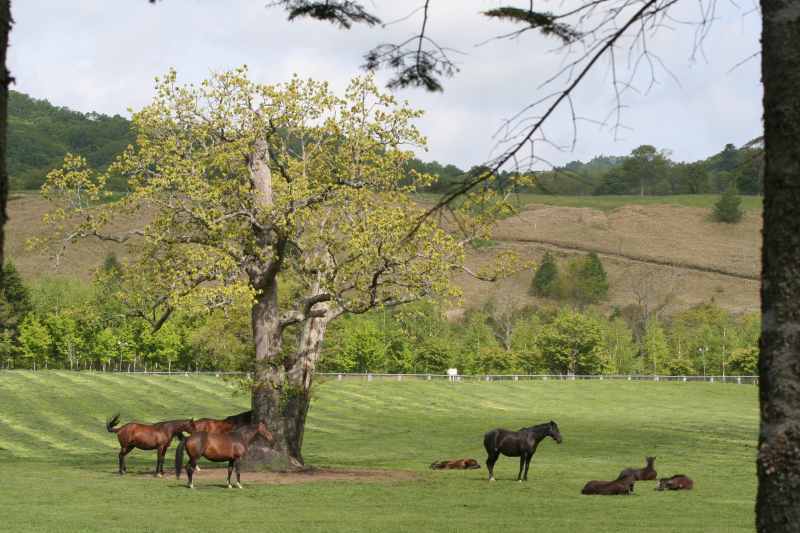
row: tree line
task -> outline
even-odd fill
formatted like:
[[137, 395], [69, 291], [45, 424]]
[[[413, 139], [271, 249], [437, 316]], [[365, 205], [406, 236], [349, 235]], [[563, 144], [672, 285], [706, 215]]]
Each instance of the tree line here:
[[[448, 319], [445, 304], [430, 299], [399, 308], [374, 310], [364, 314], [348, 316], [331, 325], [319, 365], [321, 372], [443, 373], [454, 366], [463, 374], [572, 374], [755, 375], [760, 320], [757, 314], [735, 315], [709, 302], [666, 317], [650, 316], [643, 320], [633, 304], [604, 313], [584, 297], [570, 298], [521, 307], [493, 302], [467, 312], [457, 320]], [[26, 284], [10, 262], [3, 267], [6, 283], [0, 296], [0, 365], [4, 368], [31, 368], [90, 369], [102, 371], [157, 370], [195, 370], [252, 371], [253, 359], [248, 303], [244, 301], [224, 311], [183, 312], [154, 332], [144, 319], [129, 314], [116, 292], [122, 267], [113, 255], [108, 257], [91, 284], [49, 278]], [[576, 277], [584, 279], [578, 286], [596, 295], [600, 285], [595, 259], [578, 258], [566, 268], [573, 271], [560, 286], [567, 287]], [[537, 274], [547, 265], [550, 261], [542, 261]]]
[[[679, 162], [671, 160], [671, 151], [642, 144], [626, 156], [613, 156], [599, 155], [587, 162], [573, 161], [546, 171], [536, 172], [531, 184], [513, 186], [516, 192], [559, 195], [642, 195], [717, 194], [732, 189], [744, 194], [762, 195], [763, 148], [757, 139], [739, 148], [729, 143], [719, 152], [705, 159], [693, 162]], [[415, 159], [409, 163], [409, 170], [432, 175], [438, 178], [425, 190], [437, 193], [447, 192], [470, 176], [478, 175], [488, 169], [479, 166], [465, 171], [452, 164], [444, 165], [436, 161], [426, 162]], [[496, 185], [518, 182], [516, 172], [502, 171]]]
[[[587, 162], [573, 161], [549, 171], [537, 172], [532, 185], [516, 185], [517, 192], [565, 195], [641, 194], [652, 195], [722, 193], [732, 186], [742, 194], [762, 194], [762, 180], [763, 148], [756, 142], [738, 148], [729, 143], [718, 153], [706, 159], [690, 163], [672, 161], [668, 150], [648, 145], [639, 146], [626, 156], [597, 156]], [[130, 121], [119, 115], [110, 116], [93, 112], [83, 113], [60, 107], [15, 91], [10, 91], [8, 123], [8, 169], [11, 190], [29, 190], [41, 187], [49, 171], [60, 166], [65, 152], [84, 156], [94, 169], [105, 169], [134, 139]], [[419, 189], [425, 192], [442, 193], [463, 182], [465, 177], [479, 174], [487, 169], [478, 166], [465, 170], [455, 165], [436, 161], [426, 162], [415, 157], [406, 164], [406, 173], [410, 180], [414, 172], [435, 177], [431, 184]], [[120, 191], [128, 190], [126, 180], [112, 174], [108, 189]], [[500, 186], [518, 177], [516, 172], [503, 171], [496, 183]]]

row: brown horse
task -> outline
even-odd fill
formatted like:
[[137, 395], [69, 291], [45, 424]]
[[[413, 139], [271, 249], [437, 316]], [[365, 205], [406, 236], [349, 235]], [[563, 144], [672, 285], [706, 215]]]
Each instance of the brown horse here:
[[185, 449], [189, 456], [189, 462], [186, 468], [188, 479], [188, 487], [193, 489], [193, 476], [199, 457], [204, 457], [215, 462], [228, 461], [228, 474], [227, 478], [228, 488], [232, 488], [231, 483], [232, 470], [236, 468], [237, 488], [242, 488], [240, 481], [240, 464], [241, 458], [246, 452], [249, 445], [257, 435], [262, 435], [268, 442], [273, 442], [273, 436], [264, 423], [259, 423], [240, 427], [233, 431], [226, 433], [210, 433], [202, 431], [193, 431], [191, 435], [180, 443], [176, 449], [175, 466], [176, 478], [180, 478], [180, 474], [183, 467], [183, 453]]
[[617, 479], [620, 480], [629, 475], [633, 476], [635, 480], [639, 481], [646, 480], [655, 480], [657, 477], [657, 473], [654, 466], [655, 457], [646, 457], [646, 467], [638, 469], [634, 468], [627, 468], [621, 471]]
[[484, 434], [484, 446], [488, 454], [486, 463], [489, 474], [489, 481], [494, 481], [493, 470], [495, 464], [501, 454], [511, 457], [520, 457], [520, 467], [517, 481], [527, 481], [529, 465], [540, 443], [545, 437], [549, 436], [559, 444], [563, 441], [557, 423], [552, 421], [514, 431], [502, 429], [492, 430]]
[[629, 495], [633, 493], [635, 480], [634, 475], [628, 475], [622, 478], [612, 481], [605, 481], [593, 480], [586, 483], [581, 492], [583, 495]]
[[160, 422], [155, 424], [144, 424], [131, 422], [117, 428], [115, 427], [119, 421], [120, 415], [116, 414], [112, 419], [106, 422], [106, 428], [108, 432], [116, 433], [120, 445], [119, 460], [119, 474], [122, 475], [128, 471], [125, 464], [125, 456], [135, 448], [146, 450], [157, 450], [157, 461], [155, 475], [160, 477], [163, 473], [164, 456], [172, 441], [177, 436], [181, 441], [183, 437], [182, 432], [189, 432], [191, 420], [176, 420]]
[[469, 458], [468, 459], [448, 460], [435, 462], [430, 465], [430, 469], [479, 469], [480, 465], [475, 459]]
[[665, 490], [689, 490], [693, 489], [693, 480], [684, 475], [675, 475], [669, 478], [664, 478], [660, 479], [656, 490], [662, 491]]
[[197, 432], [201, 431], [209, 433], [227, 433], [235, 429], [240, 425], [226, 419], [223, 420], [207, 418], [197, 420], [193, 420], [193, 428], [192, 432]]

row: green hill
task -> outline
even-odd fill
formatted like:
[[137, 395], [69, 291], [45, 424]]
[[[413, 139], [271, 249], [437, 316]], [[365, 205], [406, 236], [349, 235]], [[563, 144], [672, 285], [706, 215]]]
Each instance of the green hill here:
[[[82, 113], [63, 107], [57, 107], [44, 100], [37, 100], [17, 91], [9, 91], [8, 112], [8, 139], [7, 166], [12, 190], [38, 189], [51, 169], [60, 166], [66, 152], [83, 155], [94, 168], [103, 169], [129, 144], [134, 141], [128, 120], [118, 115], [111, 116], [95, 113]], [[111, 184], [114, 189], [124, 189], [125, 184], [118, 181]]]
[[[255, 474], [243, 473], [244, 491], [228, 491], [206, 468], [198, 474], [195, 491], [187, 491], [175, 478], [153, 479], [154, 452], [133, 451], [128, 460], [131, 473], [123, 479], [116, 475], [116, 439], [104, 429], [105, 418], [120, 411], [123, 421], [228, 415], [246, 407], [246, 395], [233, 396], [234, 387], [216, 378], [199, 376], [174, 377], [58, 372], [0, 372], [0, 498], [4, 528], [16, 531], [187, 531], [268, 529], [278, 531], [618, 531], [752, 531], [756, 479], [754, 458], [757, 433], [757, 389], [751, 385], [603, 382], [470, 383], [422, 382], [323, 382], [316, 386], [305, 437], [304, 455], [308, 464], [318, 467], [359, 469], [402, 469], [411, 473], [404, 479], [357, 478], [306, 483], [314, 474], [277, 475], [274, 483], [257, 483]], [[484, 462], [482, 434], [493, 427], [518, 428], [551, 419], [558, 421], [565, 442], [559, 446], [549, 439], [541, 444], [533, 460], [528, 484], [515, 483], [518, 460], [501, 457], [496, 470], [498, 483], [488, 484], [485, 471], [431, 472], [426, 465], [437, 459], [472, 457]], [[656, 493], [653, 482], [637, 483], [635, 496], [623, 498], [592, 498], [579, 495], [585, 480], [614, 478], [622, 467], [640, 465], [645, 455], [655, 455], [659, 475], [687, 474], [696, 481], [695, 491], [680, 493]]]

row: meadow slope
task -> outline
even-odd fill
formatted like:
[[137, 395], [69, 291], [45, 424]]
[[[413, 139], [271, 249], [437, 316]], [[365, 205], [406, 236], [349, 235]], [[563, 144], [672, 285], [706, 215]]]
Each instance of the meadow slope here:
[[[709, 207], [717, 197], [709, 195], [665, 197], [547, 197], [528, 195], [521, 199], [519, 213], [500, 222], [494, 233], [492, 246], [469, 252], [469, 263], [475, 268], [492, 261], [498, 250], [514, 249], [523, 257], [538, 261], [547, 250], [563, 262], [578, 254], [594, 251], [599, 253], [609, 276], [610, 290], [606, 308], [626, 305], [636, 300], [644, 283], [651, 306], [657, 306], [665, 300], [671, 301], [667, 313], [712, 300], [724, 308], [736, 312], [758, 311], [761, 216], [759, 198], [747, 198], [744, 222], [734, 225], [714, 223], [708, 220]], [[64, 276], [88, 280], [109, 252], [124, 258], [125, 250], [115, 243], [86, 240], [68, 248], [57, 268], [47, 254], [26, 249], [25, 242], [43, 233], [42, 217], [49, 205], [33, 193], [14, 193], [8, 205], [9, 215], [7, 254], [26, 278], [33, 279], [45, 276]], [[461, 274], [454, 279], [464, 290], [464, 307], [477, 307], [488, 301], [511, 302], [515, 305], [536, 304], [536, 299], [527, 294], [533, 273], [525, 272], [498, 283], [485, 283]], [[118, 221], [118, 229], [130, 228], [134, 221]]]
[[[199, 376], [174, 377], [52, 372], [0, 372], [0, 531], [203, 531], [207, 530], [338, 531], [698, 531], [752, 531], [755, 488], [754, 456], [757, 426], [757, 388], [748, 385], [603, 382], [471, 383], [421, 382], [319, 382], [309, 416], [304, 446], [307, 464], [330, 468], [403, 470], [412, 473], [399, 481], [322, 481], [297, 484], [256, 484], [243, 473], [244, 491], [230, 491], [199, 473], [195, 492], [173, 478], [152, 479], [154, 452], [135, 451], [128, 457], [131, 474], [121, 479], [116, 473], [116, 438], [105, 431], [104, 420], [114, 412], [121, 411], [123, 421], [229, 415], [247, 407], [247, 397], [219, 378]], [[565, 441], [560, 446], [548, 439], [538, 448], [527, 484], [514, 483], [518, 461], [501, 457], [497, 467], [498, 483], [487, 483], [485, 470], [434, 473], [426, 467], [432, 460], [473, 456], [483, 463], [482, 434], [492, 427], [518, 428], [551, 419], [558, 421]], [[580, 496], [580, 488], [586, 480], [613, 478], [622, 467], [642, 464], [644, 455], [656, 455], [659, 474], [686, 473], [696, 480], [696, 490], [685, 493], [657, 493], [652, 482], [638, 483], [635, 496], [612, 498]]]

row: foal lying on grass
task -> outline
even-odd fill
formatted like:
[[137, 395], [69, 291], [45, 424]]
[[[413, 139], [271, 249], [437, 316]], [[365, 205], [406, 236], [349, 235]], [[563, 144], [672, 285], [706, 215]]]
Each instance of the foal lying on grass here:
[[662, 491], [665, 490], [689, 490], [693, 489], [693, 480], [684, 475], [675, 475], [669, 478], [664, 478], [660, 479], [656, 490]]
[[448, 460], [435, 462], [430, 465], [430, 469], [480, 469], [480, 464], [474, 459], [470, 458], [468, 459]]
[[628, 475], [623, 478], [612, 481], [607, 481], [593, 480], [586, 483], [581, 492], [583, 495], [629, 495], [633, 493], [635, 480], [633, 475]]

